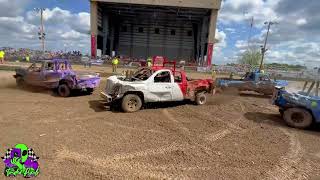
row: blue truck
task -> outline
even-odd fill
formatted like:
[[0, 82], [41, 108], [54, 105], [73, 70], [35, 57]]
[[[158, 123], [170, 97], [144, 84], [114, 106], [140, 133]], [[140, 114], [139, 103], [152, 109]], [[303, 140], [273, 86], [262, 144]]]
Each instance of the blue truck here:
[[253, 91], [261, 94], [268, 95], [272, 95], [274, 90], [275, 86], [279, 86], [284, 87], [288, 85], [288, 82], [283, 80], [272, 80], [269, 75], [269, 74], [258, 71], [254, 72], [248, 72], [240, 79], [233, 79], [232, 77], [228, 78], [218, 78], [216, 81], [216, 87], [223, 89], [230, 88], [234, 88], [239, 90], [240, 91]]
[[[312, 82], [311, 86], [307, 90], [307, 82], [306, 82], [302, 91], [292, 93], [287, 91], [281, 87], [276, 87], [273, 95], [271, 99], [271, 103], [279, 107], [279, 111], [284, 120], [288, 125], [292, 127], [301, 129], [305, 129], [309, 127], [314, 123], [320, 123], [320, 98], [318, 95], [319, 85], [319, 81], [317, 82]], [[314, 91], [311, 90], [316, 87]]]

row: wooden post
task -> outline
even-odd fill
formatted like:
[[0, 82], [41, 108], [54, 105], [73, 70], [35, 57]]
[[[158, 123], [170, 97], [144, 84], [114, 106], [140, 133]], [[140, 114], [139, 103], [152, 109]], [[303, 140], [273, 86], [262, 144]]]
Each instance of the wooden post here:
[[307, 95], [307, 96], [310, 95], [311, 92], [315, 84], [315, 82], [314, 80], [308, 90]]
[[306, 81], [303, 87], [303, 91], [302, 89], [303, 93], [306, 89], [308, 84], [308, 81]]
[[319, 81], [316, 82], [315, 96], [318, 96], [319, 94]]

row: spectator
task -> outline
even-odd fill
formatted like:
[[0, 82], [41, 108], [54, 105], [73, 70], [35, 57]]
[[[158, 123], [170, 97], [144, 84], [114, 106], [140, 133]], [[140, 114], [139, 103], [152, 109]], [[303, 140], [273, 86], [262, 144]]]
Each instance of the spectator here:
[[0, 63], [3, 64], [4, 62], [5, 53], [4, 50], [0, 50]]

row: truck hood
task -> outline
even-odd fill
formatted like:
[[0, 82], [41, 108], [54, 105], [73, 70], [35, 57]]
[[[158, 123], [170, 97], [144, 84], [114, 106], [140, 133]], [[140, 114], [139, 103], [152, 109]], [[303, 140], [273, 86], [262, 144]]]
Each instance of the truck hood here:
[[297, 105], [299, 106], [311, 108], [313, 106], [312, 102], [313, 103], [319, 104], [320, 100], [320, 98], [316, 96], [308, 96], [304, 93], [300, 92], [296, 93], [291, 93], [285, 90], [280, 90], [278, 101], [278, 103], [277, 104], [281, 105], [279, 106], [283, 106], [288, 103]]
[[77, 73], [77, 78], [81, 80], [91, 79], [93, 78], [97, 78], [99, 77], [100, 79], [100, 75], [98, 73], [86, 72], [77, 72], [76, 75]]
[[27, 72], [27, 68], [24, 68], [20, 67], [16, 69], [15, 70], [16, 74], [18, 74], [24, 76]]
[[129, 87], [135, 88], [133, 87], [136, 86], [137, 86], [145, 84], [145, 82], [143, 81], [124, 81], [122, 80], [126, 77], [124, 76], [109, 76], [111, 77], [107, 78], [107, 82], [105, 90], [105, 92], [109, 94], [113, 92], [113, 88], [117, 85], [118, 87], [118, 85], [124, 87], [124, 86]]
[[274, 85], [280, 87], [284, 87], [288, 86], [288, 81], [284, 80], [276, 80], [275, 83], [277, 85]]

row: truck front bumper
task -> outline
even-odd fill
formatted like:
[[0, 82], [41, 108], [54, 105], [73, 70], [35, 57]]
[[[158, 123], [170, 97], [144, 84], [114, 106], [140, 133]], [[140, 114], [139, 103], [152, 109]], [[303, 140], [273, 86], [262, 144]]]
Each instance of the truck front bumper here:
[[272, 97], [270, 100], [270, 102], [272, 105], [276, 105], [277, 103], [278, 97], [279, 99], [279, 93], [282, 88], [281, 87], [277, 87], [277, 85], [274, 89]]
[[109, 95], [104, 92], [100, 92], [100, 96], [105, 100], [106, 100], [107, 103], [111, 103], [113, 100], [113, 98]]

